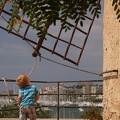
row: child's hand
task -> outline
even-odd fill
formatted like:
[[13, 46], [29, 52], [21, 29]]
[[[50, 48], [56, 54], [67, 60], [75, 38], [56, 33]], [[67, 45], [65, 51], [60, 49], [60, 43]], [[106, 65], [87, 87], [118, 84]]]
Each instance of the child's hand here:
[[20, 108], [20, 107], [19, 103], [17, 106]]

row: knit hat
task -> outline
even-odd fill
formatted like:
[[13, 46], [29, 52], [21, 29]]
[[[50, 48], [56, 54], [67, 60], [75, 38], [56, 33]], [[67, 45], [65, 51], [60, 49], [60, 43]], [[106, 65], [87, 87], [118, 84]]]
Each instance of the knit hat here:
[[29, 84], [30, 80], [25, 74], [21, 74], [21, 76], [20, 74], [16, 80], [16, 84], [21, 88], [24, 88], [25, 87]]

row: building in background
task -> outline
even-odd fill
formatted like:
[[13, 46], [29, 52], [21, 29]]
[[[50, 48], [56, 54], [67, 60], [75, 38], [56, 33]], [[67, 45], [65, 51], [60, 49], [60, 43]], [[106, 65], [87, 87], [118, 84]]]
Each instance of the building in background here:
[[59, 90], [58, 89], [58, 86], [54, 86], [50, 87], [51, 86], [45, 86], [44, 88], [40, 89], [41, 93], [40, 101], [56, 101], [57, 103], [58, 99], [58, 91], [59, 91], [59, 97], [59, 101], [68, 101], [75, 102], [86, 101], [89, 97], [89, 99], [93, 98], [91, 99], [95, 98], [98, 99], [102, 99], [103, 94], [102, 96], [103, 89], [102, 85], [95, 85], [91, 82], [82, 82], [78, 83], [75, 87], [75, 85], [73, 86], [69, 86], [69, 87], [63, 85], [65, 84], [61, 83], [59, 86]]

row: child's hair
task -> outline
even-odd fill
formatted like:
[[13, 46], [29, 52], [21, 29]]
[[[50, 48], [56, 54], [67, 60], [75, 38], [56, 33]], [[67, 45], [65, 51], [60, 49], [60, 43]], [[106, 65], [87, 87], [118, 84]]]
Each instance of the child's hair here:
[[21, 76], [20, 74], [16, 80], [16, 84], [21, 88], [25, 87], [30, 83], [30, 79], [24, 74], [21, 74]]

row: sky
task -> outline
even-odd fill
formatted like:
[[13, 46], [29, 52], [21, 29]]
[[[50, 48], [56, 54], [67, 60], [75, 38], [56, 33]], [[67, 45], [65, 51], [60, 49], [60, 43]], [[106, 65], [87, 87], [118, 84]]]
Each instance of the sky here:
[[[0, 29], [0, 79], [5, 78], [7, 78], [16, 79], [19, 75], [24, 73], [24, 74], [28, 75], [31, 71], [34, 64], [34, 58], [32, 57], [33, 49], [26, 42], [15, 36], [6, 32], [5, 30]], [[88, 40], [81, 58], [80, 63], [78, 66], [76, 66], [64, 60], [53, 54], [41, 50], [41, 54], [46, 57], [54, 60], [55, 61], [74, 67], [88, 71], [96, 73], [100, 73], [102, 72], [103, 64], [103, 42], [102, 44], [103, 38], [103, 11], [99, 19], [96, 18], [92, 27]], [[36, 65], [34, 70], [30, 76], [30, 79], [34, 81], [70, 81], [77, 80], [75, 81], [84, 80], [98, 80], [103, 78], [100, 76], [88, 73], [83, 72], [73, 69], [54, 63], [51, 62], [41, 58], [40, 62], [38, 56], [37, 59]], [[37, 39], [34, 35], [35, 34], [33, 30], [32, 29], [29, 38], [38, 40]], [[0, 26], [4, 26], [6, 24], [4, 20], [0, 17]], [[75, 35], [77, 36], [79, 40], [79, 33]], [[51, 30], [54, 34], [56, 30]], [[103, 10], [103, 2], [102, 4], [102, 12]], [[3, 82], [0, 84], [4, 86]], [[63, 36], [66, 37], [67, 35]]]

